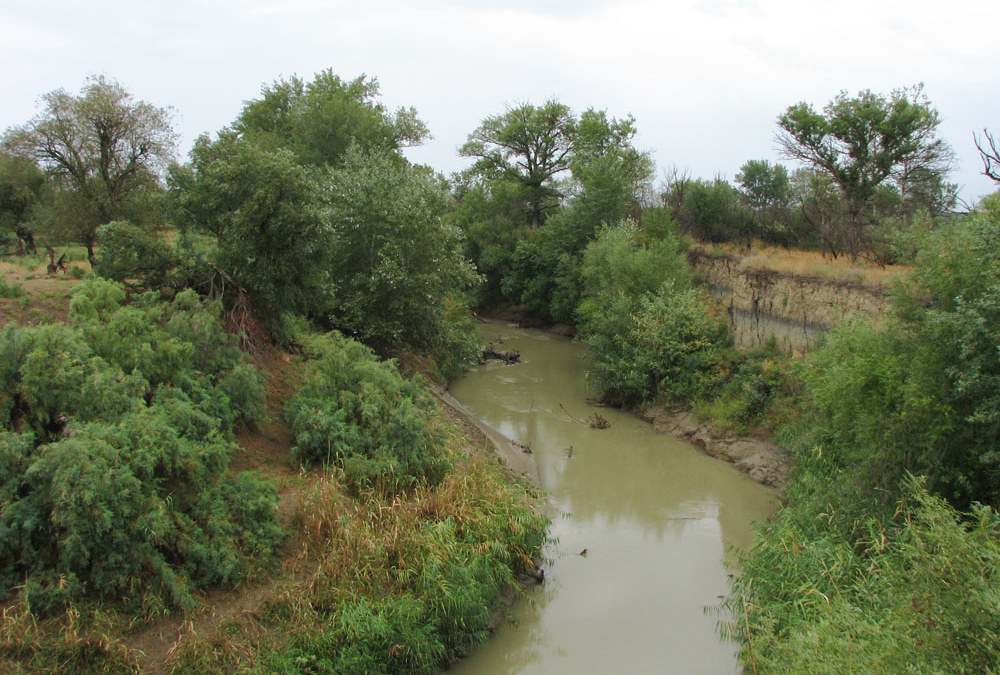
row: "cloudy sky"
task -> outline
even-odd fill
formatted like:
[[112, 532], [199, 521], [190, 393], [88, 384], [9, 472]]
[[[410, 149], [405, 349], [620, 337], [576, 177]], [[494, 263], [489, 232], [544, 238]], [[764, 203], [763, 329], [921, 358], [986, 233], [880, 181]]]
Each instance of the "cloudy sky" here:
[[557, 98], [577, 111], [594, 106], [614, 116], [635, 115], [639, 133], [636, 145], [653, 153], [661, 172], [673, 166], [698, 178], [720, 175], [732, 180], [743, 162], [757, 158], [779, 160], [774, 142], [775, 118], [790, 105], [803, 100], [821, 107], [841, 90], [886, 92], [920, 82], [943, 118], [939, 133], [955, 148], [960, 164], [950, 179], [963, 185], [962, 196], [970, 202], [995, 188], [983, 175], [972, 134], [985, 126], [1000, 134], [1000, 45], [996, 38], [1000, 9], [998, 0], [657, 0], [412, 0], [368, 0], [175, 0], [170, 3], [139, 0], [0, 0], [0, 61], [4, 66], [0, 129], [27, 121], [37, 110], [37, 96], [58, 87], [78, 92], [88, 74], [105, 74], [123, 83], [137, 98], [175, 109], [175, 126], [182, 136], [180, 153], [185, 156], [197, 134], [216, 131], [233, 120], [245, 100], [258, 96], [261, 85], [295, 73], [307, 79], [325, 67], [348, 79], [364, 73], [380, 80], [384, 102], [391, 107], [414, 106], [433, 132], [434, 139], [407, 155], [446, 173], [465, 167], [455, 150], [483, 117], [504, 111], [505, 106]]

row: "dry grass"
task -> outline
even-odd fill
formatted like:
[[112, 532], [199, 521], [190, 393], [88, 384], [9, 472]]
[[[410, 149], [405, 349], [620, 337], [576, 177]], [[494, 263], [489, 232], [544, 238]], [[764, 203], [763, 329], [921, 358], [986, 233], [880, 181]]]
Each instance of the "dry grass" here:
[[842, 282], [857, 283], [884, 289], [894, 278], [910, 271], [911, 267], [900, 265], [890, 265], [882, 266], [860, 259], [852, 262], [848, 256], [842, 255], [836, 259], [825, 257], [816, 251], [793, 250], [762, 244], [756, 241], [748, 254], [745, 246], [737, 244], [716, 245], [696, 243], [692, 248], [709, 256], [718, 255], [727, 255], [737, 259], [740, 267], [745, 270], [771, 270], [783, 274], [804, 277], [818, 277]]

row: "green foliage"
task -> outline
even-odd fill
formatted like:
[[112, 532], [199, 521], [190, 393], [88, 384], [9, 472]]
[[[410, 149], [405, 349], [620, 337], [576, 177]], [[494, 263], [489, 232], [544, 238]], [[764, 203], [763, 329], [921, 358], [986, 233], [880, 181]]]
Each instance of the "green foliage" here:
[[42, 95], [44, 110], [23, 126], [11, 129], [4, 136], [4, 144], [17, 154], [36, 161], [49, 172], [62, 188], [51, 212], [60, 223], [60, 228], [72, 239], [85, 245], [92, 261], [97, 227], [117, 219], [131, 219], [138, 222], [152, 218], [149, 198], [159, 190], [159, 174], [173, 154], [177, 136], [171, 128], [169, 111], [132, 98], [121, 84], [100, 76], [89, 78], [77, 97], [61, 89]]
[[214, 144], [205, 137], [200, 138], [193, 149], [191, 167], [174, 167], [169, 181], [175, 217], [214, 235], [217, 240], [217, 264], [245, 290], [260, 315], [272, 328], [276, 327], [282, 311], [315, 316], [330, 304], [329, 260], [326, 255], [326, 228], [319, 218], [316, 183], [292, 152], [282, 148], [266, 150], [231, 133], [224, 133]]
[[728, 376], [720, 378], [717, 388], [712, 388], [699, 392], [698, 400], [692, 401], [692, 407], [698, 416], [704, 418], [717, 428], [731, 430], [740, 433], [749, 433], [762, 426], [772, 429], [787, 421], [784, 417], [799, 402], [794, 398], [800, 388], [797, 376], [789, 364], [787, 356], [779, 354], [777, 348], [773, 347], [746, 353], [724, 353], [722, 359], [731, 363], [726, 365]]
[[853, 98], [842, 92], [826, 105], [820, 114], [810, 104], [800, 103], [790, 107], [779, 118], [778, 142], [787, 157], [798, 160], [824, 174], [836, 185], [844, 201], [845, 219], [840, 225], [842, 237], [848, 251], [855, 256], [866, 250], [871, 241], [870, 214], [880, 188], [888, 183], [894, 184], [900, 194], [912, 196], [913, 206], [931, 207], [934, 212], [941, 213], [946, 207], [937, 208], [954, 200], [945, 194], [953, 189], [942, 181], [953, 161], [953, 150], [942, 140], [935, 137], [940, 118], [919, 86], [894, 90], [889, 96], [863, 91]]
[[372, 485], [390, 493], [407, 488], [425, 480], [433, 484], [440, 481], [448, 467], [448, 460], [443, 451], [444, 432], [436, 422], [436, 406], [418, 384], [401, 377], [392, 362], [380, 362], [366, 346], [335, 333], [326, 336], [309, 338], [306, 348], [312, 358], [304, 384], [286, 406], [286, 416], [294, 431], [296, 445], [294, 452], [304, 464], [335, 466], [343, 468], [346, 483], [356, 490]]
[[10, 283], [5, 277], [0, 277], [0, 298], [7, 298], [9, 299], [23, 297], [27, 292], [21, 283], [15, 281]]
[[35, 211], [47, 192], [47, 183], [44, 174], [32, 160], [4, 152], [0, 152], [0, 236], [17, 245], [18, 253], [32, 253], [35, 249], [32, 221]]
[[228, 459], [234, 447], [228, 437], [234, 421], [250, 419], [262, 411], [263, 381], [219, 326], [218, 305], [204, 305], [191, 290], [166, 303], [154, 293], [138, 296], [127, 306], [121, 285], [94, 278], [79, 287], [71, 304], [72, 324], [20, 329], [11, 324], [0, 338], [0, 506], [0, 582], [5, 590], [19, 583], [34, 612], [48, 613], [80, 593], [122, 598], [134, 609], [194, 605], [192, 590], [201, 585], [233, 585], [272, 555], [283, 534], [274, 517], [275, 486], [248, 475], [227, 477]]
[[[459, 152], [478, 161], [464, 176], [467, 183], [458, 190], [459, 203], [454, 217], [469, 241], [468, 254], [487, 279], [480, 297], [485, 303], [504, 300], [523, 306], [541, 319], [572, 323], [578, 302], [582, 251], [602, 225], [640, 215], [643, 198], [648, 194], [653, 165], [647, 153], [636, 150], [631, 143], [636, 132], [632, 116], [620, 120], [608, 117], [606, 112], [588, 109], [577, 117], [565, 106], [552, 100], [542, 106], [524, 105], [485, 120]], [[569, 179], [559, 182], [556, 177], [569, 173]]]
[[472, 286], [477, 277], [462, 255], [460, 233], [443, 221], [446, 194], [440, 181], [430, 171], [412, 166], [391, 152], [366, 153], [353, 149], [346, 154], [342, 168], [329, 170], [324, 176], [322, 197], [325, 247], [333, 298], [325, 309], [336, 325], [357, 335], [380, 350], [415, 349], [443, 355], [455, 340], [445, 316], [446, 300], [457, 301], [457, 293]]
[[589, 374], [602, 399], [621, 405], [633, 405], [660, 397], [679, 399], [692, 395], [710, 385], [725, 336], [725, 328], [708, 313], [699, 292], [690, 287], [690, 274], [683, 255], [684, 243], [666, 222], [643, 232], [632, 222], [624, 221], [615, 226], [605, 228], [585, 250], [583, 269], [583, 298], [578, 312], [582, 334], [592, 349], [593, 367]]
[[361, 76], [346, 82], [328, 69], [316, 74], [308, 84], [296, 75], [262, 87], [261, 98], [247, 102], [234, 125], [234, 130], [267, 150], [287, 149], [294, 153], [298, 163], [311, 166], [338, 166], [351, 146], [370, 152], [397, 150], [402, 147], [419, 144], [430, 135], [425, 125], [418, 117], [415, 110], [401, 108], [392, 114], [380, 103], [378, 81]]
[[[1000, 520], [992, 509], [978, 506], [963, 519], [941, 499], [930, 496], [918, 482], [907, 480], [901, 489], [905, 497], [893, 516], [866, 519], [861, 539], [853, 545], [834, 524], [839, 514], [832, 511], [795, 518], [787, 509], [776, 522], [767, 524], [752, 553], [743, 560], [744, 571], [728, 601], [734, 619], [729, 628], [745, 642], [741, 657], [746, 664], [752, 657], [759, 672], [809, 673], [995, 673], [1000, 662], [1000, 625], [994, 608], [1000, 599], [1000, 583], [995, 572], [1000, 561], [1000, 541], [996, 533]], [[744, 626], [744, 612], [751, 629], [748, 635]]]
[[[997, 247], [1000, 218], [986, 210], [947, 230], [931, 230], [923, 235], [913, 276], [895, 290], [895, 313], [883, 329], [861, 326], [835, 331], [802, 370], [808, 396], [798, 425], [783, 432], [786, 444], [796, 452], [797, 470], [786, 490], [789, 505], [763, 527], [726, 604], [742, 620], [729, 627], [744, 641], [743, 660], [753, 657], [760, 672], [875, 672], [954, 673], [997, 672], [1000, 655], [994, 607], [1000, 596], [995, 570], [1000, 550], [997, 514], [982, 503], [997, 504], [1000, 385], [1000, 333], [1000, 254]], [[954, 506], [972, 512], [958, 515]]]
[[717, 179], [712, 181], [699, 180], [689, 181], [682, 187], [683, 195], [679, 210], [675, 211], [674, 216], [686, 232], [706, 242], [719, 243], [736, 239], [749, 239], [754, 233], [753, 215], [741, 205], [739, 192], [724, 180]]
[[98, 227], [95, 237], [100, 253], [94, 271], [105, 278], [124, 283], [132, 283], [141, 288], [180, 290], [187, 287], [207, 286], [209, 271], [203, 252], [191, 249], [187, 236], [182, 235], [176, 246], [172, 246], [154, 233], [126, 222], [113, 222]]
[[[540, 554], [547, 522], [523, 487], [510, 483], [490, 456], [469, 457], [453, 448], [459, 455], [454, 468], [438, 487], [421, 486], [410, 492], [393, 496], [391, 505], [377, 494], [363, 493], [357, 501], [332, 498], [333, 477], [321, 479], [307, 503], [306, 531], [323, 530], [327, 535], [314, 542], [321, 566], [308, 594], [294, 600], [282, 599], [269, 609], [276, 649], [255, 656], [255, 673], [433, 673], [463, 654], [490, 635], [490, 621], [501, 604], [501, 592], [517, 588], [517, 580]], [[181, 662], [182, 672], [205, 672], [204, 659]], [[244, 664], [228, 663], [220, 672], [239, 670]], [[223, 645], [215, 654], [229, 653]]]

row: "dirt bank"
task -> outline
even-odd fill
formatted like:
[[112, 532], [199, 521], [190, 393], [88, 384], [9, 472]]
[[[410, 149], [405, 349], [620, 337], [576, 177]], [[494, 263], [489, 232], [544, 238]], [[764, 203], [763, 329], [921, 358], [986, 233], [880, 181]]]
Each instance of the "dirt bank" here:
[[442, 412], [459, 425], [475, 447], [491, 447], [501, 464], [515, 475], [527, 481], [533, 487], [538, 488], [539, 484], [538, 470], [533, 458], [522, 446], [479, 420], [449, 393], [446, 389], [436, 384], [432, 384], [428, 387], [442, 405]]
[[781, 487], [788, 476], [791, 464], [791, 456], [789, 452], [772, 441], [743, 436], [723, 434], [698, 420], [689, 412], [673, 410], [659, 404], [647, 406], [638, 411], [639, 417], [651, 423], [656, 431], [672, 435], [695, 445], [711, 456], [730, 462], [754, 480], [768, 486]]

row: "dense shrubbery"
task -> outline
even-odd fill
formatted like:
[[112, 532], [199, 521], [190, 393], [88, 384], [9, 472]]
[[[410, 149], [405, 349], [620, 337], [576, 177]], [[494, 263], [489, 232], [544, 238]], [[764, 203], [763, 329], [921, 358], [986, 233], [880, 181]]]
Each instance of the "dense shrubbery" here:
[[426, 481], [434, 485], [441, 480], [449, 464], [443, 450], [445, 434], [438, 421], [434, 402], [416, 382], [402, 378], [392, 363], [379, 361], [369, 348], [334, 333], [325, 336], [309, 338], [305, 351], [315, 360], [310, 363], [304, 383], [286, 405], [286, 415], [295, 433], [295, 452], [303, 463], [335, 465], [343, 469], [346, 483], [354, 489], [373, 486], [392, 492]]
[[0, 459], [0, 566], [4, 590], [22, 584], [24, 596], [36, 611], [48, 611], [80, 593], [119, 597], [134, 607], [191, 606], [194, 586], [233, 584], [269, 558], [283, 535], [274, 518], [275, 487], [251, 475], [226, 476], [233, 423], [254, 418], [262, 408], [262, 376], [246, 362], [231, 338], [220, 330], [217, 306], [204, 304], [189, 290], [166, 304], [151, 292], [126, 305], [121, 285], [94, 279], [77, 290], [71, 308], [72, 326], [55, 325], [38, 328], [8, 327], [0, 339]]
[[[896, 291], [896, 314], [884, 329], [862, 327], [834, 332], [803, 370], [807, 396], [799, 424], [782, 432], [799, 460], [794, 480], [786, 488], [788, 504], [775, 521], [764, 526], [727, 603], [746, 619], [734, 628], [744, 640], [744, 660], [753, 656], [763, 672], [990, 672], [1000, 660], [1000, 627], [994, 618], [1000, 587], [994, 572], [1000, 552], [997, 514], [981, 504], [998, 504], [996, 446], [1000, 433], [1000, 360], [996, 327], [1000, 322], [1000, 254], [997, 247], [1000, 218], [980, 212], [948, 232], [933, 233], [922, 244], [914, 275]], [[952, 508], [972, 511], [960, 516]]]
[[175, 245], [171, 245], [146, 228], [139, 227], [127, 222], [112, 222], [99, 227], [96, 232], [97, 245], [100, 251], [94, 271], [103, 277], [123, 283], [129, 283], [145, 289], [179, 291], [189, 287], [206, 288], [212, 272], [206, 263], [206, 251], [198, 249], [187, 233], [181, 233]]
[[584, 252], [583, 298], [578, 311], [582, 333], [592, 349], [593, 365], [590, 375], [592, 382], [603, 399], [621, 405], [633, 405], [657, 398], [681, 399], [695, 394], [704, 387], [706, 378], [711, 378], [725, 334], [725, 327], [707, 312], [699, 292], [690, 286], [690, 275], [683, 256], [683, 243], [667, 222], [659, 229], [640, 229], [636, 223], [625, 221], [613, 227], [605, 228]]
[[827, 505], [820, 514], [794, 506], [810, 486], [800, 482], [791, 495], [793, 507], [782, 511], [774, 521], [763, 526], [752, 553], [743, 560], [743, 570], [727, 602], [735, 619], [729, 628], [743, 641], [745, 661], [752, 657], [760, 673], [994, 673], [1000, 660], [1000, 619], [995, 610], [1000, 594], [997, 571], [1000, 560], [999, 516], [990, 508], [977, 506], [969, 516], [961, 517], [941, 499], [930, 496], [918, 482], [906, 480], [901, 488], [905, 498], [895, 511], [857, 521], [858, 533], [850, 538], [843, 533], [853, 525], [841, 513]]

